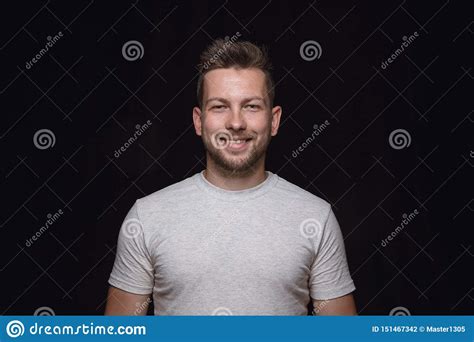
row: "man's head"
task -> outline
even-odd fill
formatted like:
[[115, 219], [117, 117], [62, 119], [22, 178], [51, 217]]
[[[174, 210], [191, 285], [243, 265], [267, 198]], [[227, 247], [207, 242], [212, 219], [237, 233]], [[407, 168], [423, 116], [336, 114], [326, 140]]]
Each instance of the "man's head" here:
[[272, 136], [277, 134], [281, 113], [281, 107], [277, 106], [273, 107], [274, 93], [274, 84], [270, 73], [271, 67], [265, 50], [249, 42], [237, 42], [219, 39], [215, 41], [202, 53], [199, 66], [200, 76], [198, 82], [197, 92], [199, 107], [193, 107], [193, 119], [197, 136], [201, 136], [208, 156], [208, 161], [229, 176], [241, 176], [253, 173], [258, 166], [263, 168], [266, 151]]

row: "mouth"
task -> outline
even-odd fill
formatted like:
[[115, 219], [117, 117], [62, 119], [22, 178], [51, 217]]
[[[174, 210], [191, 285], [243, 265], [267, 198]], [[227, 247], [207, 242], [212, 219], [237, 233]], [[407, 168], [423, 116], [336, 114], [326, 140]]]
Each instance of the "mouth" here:
[[249, 143], [252, 139], [253, 138], [245, 138], [247, 139], [241, 138], [243, 139], [234, 139], [230, 140], [228, 145], [227, 148], [234, 151], [240, 151], [245, 149], [248, 147]]

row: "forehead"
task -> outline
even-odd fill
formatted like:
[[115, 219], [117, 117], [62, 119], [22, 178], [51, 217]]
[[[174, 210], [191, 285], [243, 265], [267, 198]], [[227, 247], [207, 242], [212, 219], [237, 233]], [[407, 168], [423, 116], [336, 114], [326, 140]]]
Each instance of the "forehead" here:
[[262, 70], [255, 68], [240, 69], [234, 68], [221, 68], [212, 70], [204, 75], [204, 94], [204, 98], [215, 97], [213, 96], [224, 97], [238, 97], [257, 96], [264, 97], [266, 89], [265, 80], [265, 75]]

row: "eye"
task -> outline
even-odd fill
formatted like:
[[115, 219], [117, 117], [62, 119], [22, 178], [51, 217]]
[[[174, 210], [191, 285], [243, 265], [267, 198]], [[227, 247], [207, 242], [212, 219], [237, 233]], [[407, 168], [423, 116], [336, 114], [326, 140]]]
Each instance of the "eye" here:
[[212, 106], [211, 109], [212, 110], [217, 112], [221, 112], [223, 111], [228, 107], [225, 105], [214, 105], [216, 106]]
[[256, 104], [248, 104], [243, 108], [249, 109], [253, 111], [259, 110], [260, 108], [260, 106]]

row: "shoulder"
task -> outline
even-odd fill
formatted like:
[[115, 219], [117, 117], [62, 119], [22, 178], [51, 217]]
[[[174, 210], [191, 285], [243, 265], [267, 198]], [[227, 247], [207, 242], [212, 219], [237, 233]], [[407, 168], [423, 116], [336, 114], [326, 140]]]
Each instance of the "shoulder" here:
[[274, 195], [280, 198], [288, 203], [300, 207], [298, 208], [307, 209], [313, 211], [315, 210], [324, 213], [328, 214], [331, 208], [330, 203], [314, 194], [291, 182], [281, 177], [279, 177], [278, 181], [275, 186]]
[[177, 208], [182, 204], [190, 201], [194, 194], [196, 194], [198, 190], [194, 178], [197, 175], [194, 175], [152, 193], [144, 197], [137, 199], [136, 205], [139, 216], [148, 216], [152, 213], [163, 210], [168, 210], [171, 208]]

